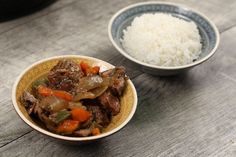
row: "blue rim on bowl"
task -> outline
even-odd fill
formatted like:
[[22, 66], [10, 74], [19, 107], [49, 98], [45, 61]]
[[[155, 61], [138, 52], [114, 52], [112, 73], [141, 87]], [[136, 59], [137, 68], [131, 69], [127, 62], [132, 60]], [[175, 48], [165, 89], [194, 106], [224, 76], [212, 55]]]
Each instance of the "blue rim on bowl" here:
[[[214, 23], [209, 20], [206, 16], [199, 12], [184, 6], [178, 4], [167, 2], [140, 2], [142, 3], [137, 3], [126, 7], [118, 11], [111, 19], [108, 26], [108, 32], [109, 38], [115, 48], [124, 56], [130, 60], [136, 63], [145, 67], [156, 69], [167, 70], [173, 70], [184, 69], [195, 66], [209, 59], [215, 52], [218, 47], [220, 41], [220, 37], [219, 32], [217, 28]], [[207, 53], [206, 55], [190, 64], [180, 66], [168, 67], [154, 65], [143, 62], [135, 58], [130, 55], [124, 50], [120, 41], [120, 37], [122, 37], [123, 30], [128, 26], [129, 26], [131, 22], [135, 17], [140, 15], [144, 13], [149, 13], [149, 12], [153, 13], [154, 12], [162, 12], [169, 13], [180, 18], [187, 20], [193, 21], [197, 24], [200, 34], [201, 38], [204, 38], [204, 40], [202, 39], [203, 44], [203, 48]], [[209, 34], [213, 36], [211, 40], [207, 38], [209, 38]], [[212, 47], [208, 49], [207, 45]], [[208, 44], [212, 41], [212, 45]], [[208, 32], [204, 29], [209, 29]], [[112, 28], [115, 27], [116, 31]], [[198, 24], [203, 24], [201, 25]]]

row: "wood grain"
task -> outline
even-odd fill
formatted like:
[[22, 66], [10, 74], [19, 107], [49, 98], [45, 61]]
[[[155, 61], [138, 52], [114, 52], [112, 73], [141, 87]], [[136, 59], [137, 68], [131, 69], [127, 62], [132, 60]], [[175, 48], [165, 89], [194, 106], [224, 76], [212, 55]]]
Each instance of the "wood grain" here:
[[[93, 1], [89, 0], [58, 0], [57, 2], [42, 10], [31, 15], [0, 24], [0, 104], [0, 156], [107, 156], [187, 156], [236, 156], [236, 118], [235, 114], [236, 76], [235, 68], [236, 62], [235, 44], [236, 28], [236, 2], [232, 0], [224, 1], [216, 1], [212, 0], [204, 1], [189, 0], [191, 1], [178, 0], [173, 2], [179, 2], [198, 10], [202, 12], [215, 22], [221, 33], [221, 43], [218, 51], [214, 57], [207, 62], [195, 68], [189, 72], [175, 77], [156, 77], [143, 73], [138, 67], [121, 56], [110, 43], [107, 34], [107, 24], [111, 16], [120, 8], [142, 0], [118, 0], [114, 1], [106, 0]], [[128, 73], [134, 82], [139, 95], [139, 104], [136, 114], [129, 124], [121, 131], [95, 144], [86, 145], [75, 147], [61, 144], [34, 131], [22, 122], [14, 111], [11, 102], [11, 89], [13, 83], [22, 70], [34, 62], [47, 57], [65, 54], [76, 54], [93, 56], [104, 60], [116, 65], [125, 65], [128, 69]]]

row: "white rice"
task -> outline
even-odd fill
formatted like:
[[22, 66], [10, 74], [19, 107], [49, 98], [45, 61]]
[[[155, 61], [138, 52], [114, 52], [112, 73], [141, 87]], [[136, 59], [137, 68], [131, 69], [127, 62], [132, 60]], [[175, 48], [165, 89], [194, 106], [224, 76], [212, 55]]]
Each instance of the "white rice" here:
[[201, 51], [200, 35], [196, 25], [194, 22], [189, 22], [172, 16], [172, 15], [160, 13], [156, 13], [154, 14], [148, 13], [134, 19], [131, 24], [124, 32], [123, 40], [121, 39], [122, 44], [126, 51], [132, 56], [138, 60], [151, 64], [162, 66], [176, 66], [185, 65], [191, 63], [198, 58]]

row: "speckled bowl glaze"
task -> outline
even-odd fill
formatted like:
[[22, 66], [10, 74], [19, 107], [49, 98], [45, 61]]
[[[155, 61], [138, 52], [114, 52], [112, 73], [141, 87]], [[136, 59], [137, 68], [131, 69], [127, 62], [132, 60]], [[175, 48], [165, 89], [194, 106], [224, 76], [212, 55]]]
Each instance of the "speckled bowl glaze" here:
[[118, 115], [113, 117], [111, 122], [102, 134], [96, 136], [84, 137], [72, 137], [59, 135], [51, 132], [47, 130], [44, 126], [33, 119], [29, 116], [23, 104], [21, 103], [20, 98], [23, 92], [30, 89], [33, 82], [38, 78], [48, 73], [52, 67], [56, 65], [59, 60], [64, 59], [71, 59], [79, 63], [83, 61], [93, 66], [100, 66], [101, 71], [103, 71], [114, 67], [114, 66], [104, 61], [94, 58], [85, 56], [71, 55], [64, 56], [59, 56], [51, 58], [45, 59], [35, 63], [22, 72], [16, 81], [13, 87], [12, 92], [12, 99], [13, 105], [17, 113], [23, 121], [37, 131], [43, 134], [57, 139], [64, 142], [73, 144], [77, 144], [89, 142], [97, 140], [110, 135], [118, 131], [124, 127], [130, 120], [133, 116], [135, 112], [137, 105], [137, 95], [136, 90], [131, 80], [128, 80], [127, 87], [124, 94], [121, 98], [121, 110]]
[[[202, 14], [198, 12], [181, 5], [172, 3], [162, 2], [142, 2], [144, 3], [139, 3], [131, 5], [122, 9], [115, 14], [110, 20], [108, 28], [108, 32], [110, 40], [115, 48], [124, 56], [128, 59], [138, 64], [143, 70], [145, 72], [155, 75], [173, 75], [182, 72], [202, 63], [210, 58], [215, 52], [219, 44], [220, 39], [218, 30], [214, 23], [211, 22], [207, 17]], [[145, 13], [167, 13], [179, 18], [183, 19], [187, 21], [192, 21], [196, 24], [200, 34], [202, 46], [200, 57], [195, 61], [193, 63], [181, 66], [170, 67], [166, 67], [154, 65], [142, 62], [129, 55], [122, 46], [120, 39], [123, 37], [123, 30], [130, 26], [132, 21], [135, 17], [140, 16]]]

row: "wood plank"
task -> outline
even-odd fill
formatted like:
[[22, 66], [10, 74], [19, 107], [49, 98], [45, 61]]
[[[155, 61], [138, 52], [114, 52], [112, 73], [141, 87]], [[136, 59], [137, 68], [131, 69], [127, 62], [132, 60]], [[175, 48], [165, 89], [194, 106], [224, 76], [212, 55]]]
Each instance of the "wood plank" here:
[[182, 3], [187, 5], [194, 9], [195, 9], [201, 12], [214, 22], [220, 31], [221, 32], [222, 32], [233, 26], [235, 26], [236, 22], [236, 10], [235, 12], [236, 5], [236, 1], [228, 1], [227, 3], [224, 1], [216, 1], [212, 0], [202, 1], [197, 1], [193, 0], [187, 1], [184, 0], [176, 1], [173, 0], [173, 2], [182, 2]]
[[[228, 28], [235, 24], [236, 15], [235, 14], [235, 4], [236, 2], [233, 1], [229, 3], [225, 3], [222, 1], [216, 1], [212, 0], [204, 1], [197, 2], [193, 0], [192, 1], [176, 0], [170, 0], [170, 2], [173, 1], [171, 2], [181, 3], [185, 5], [193, 8], [199, 10], [205, 14], [216, 23], [220, 30], [223, 30]], [[52, 14], [55, 12], [60, 12], [62, 8], [67, 7], [73, 5], [76, 1], [74, 0], [67, 0], [65, 1], [61, 0], [57, 0], [57, 1], [48, 7], [31, 15], [30, 15], [13, 20], [1, 23], [0, 26], [1, 29], [0, 34], [3, 34], [14, 29], [17, 29], [18, 26], [24, 25], [33, 21], [41, 18], [45, 16], [48, 16], [48, 14]], [[104, 13], [108, 11], [107, 15], [111, 16], [114, 13], [119, 9], [130, 4], [141, 1], [143, 0], [138, 0], [120, 1], [110, 2], [106, 0], [102, 0], [100, 4], [101, 7], [105, 8], [109, 8], [105, 10], [100, 11]], [[98, 2], [94, 3], [93, 1], [83, 0], [78, 1], [80, 2], [77, 1], [81, 6], [84, 6], [88, 4], [95, 4], [95, 6]], [[107, 4], [108, 7], [103, 7]], [[86, 11], [86, 8], [82, 10]], [[86, 6], [87, 8], [90, 6]], [[93, 8], [92, 10], [89, 11], [93, 11]], [[99, 3], [98, 6], [99, 8]], [[82, 8], [77, 8], [80, 9]], [[221, 10], [220, 12], [218, 11]]]
[[[39, 156], [50, 155], [61, 156], [65, 155], [74, 156], [130, 156], [134, 155], [139, 156], [147, 156], [152, 154], [154, 156], [191, 156], [194, 154], [197, 156], [205, 156], [216, 155], [229, 148], [236, 139], [236, 134], [235, 110], [234, 103], [236, 99], [234, 96], [236, 93], [235, 82], [229, 80], [218, 73], [207, 77], [196, 72], [198, 70], [192, 70], [189, 74], [178, 76], [174, 78], [159, 78], [144, 74], [134, 79], [135, 84], [139, 93], [139, 107], [133, 119], [125, 129], [118, 133], [98, 143], [98, 148], [93, 145], [78, 147], [73, 147], [60, 144], [39, 134], [34, 131], [27, 135], [23, 138], [19, 139], [4, 147], [1, 150], [3, 156], [10, 156], [14, 154], [21, 156], [31, 156], [36, 154]], [[26, 147], [29, 145], [37, 145], [37, 147]], [[23, 149], [25, 151], [18, 151]], [[228, 92], [224, 92], [226, 89]], [[221, 83], [223, 80], [224, 84]]]
[[[235, 55], [233, 51], [225, 51], [229, 48], [223, 46], [236, 35], [236, 28], [222, 34], [222, 43], [218, 52], [214, 58], [184, 74], [173, 77], [155, 77], [147, 74], [143, 74], [133, 79], [138, 92], [139, 100], [139, 105], [136, 114], [128, 125], [121, 131], [116, 134], [104, 139], [96, 144], [74, 147], [61, 144], [34, 131], [24, 136], [5, 146], [0, 149], [3, 157], [15, 155], [22, 156], [44, 156], [47, 154], [49, 156], [107, 156], [169, 156], [217, 156], [225, 155], [230, 156], [235, 156], [236, 128], [235, 104], [236, 100], [236, 83], [222, 74], [236, 65]], [[226, 45], [234, 49], [235, 43], [231, 42]], [[221, 57], [225, 57], [222, 62]]]
[[[86, 45], [84, 41], [88, 41], [91, 39], [86, 38], [79, 40], [83, 42], [81, 46], [83, 53], [78, 53], [78, 51], [72, 50], [69, 48], [64, 48], [64, 47], [54, 43], [62, 37], [58, 34], [66, 35], [64, 34], [74, 34], [71, 32], [60, 33], [64, 29], [72, 26], [69, 26], [65, 23], [70, 23], [73, 21], [65, 21], [55, 18], [62, 16], [58, 13], [52, 17], [46, 17], [40, 21], [33, 22], [28, 25], [21, 25], [18, 30], [13, 30], [7, 33], [1, 40], [1, 45], [2, 49], [0, 50], [1, 56], [0, 61], [1, 65], [0, 74], [0, 83], [3, 85], [1, 94], [0, 103], [0, 113], [4, 115], [4, 114], [8, 113], [9, 117], [1, 117], [0, 120], [1, 131], [0, 136], [0, 146], [6, 144], [31, 130], [28, 126], [24, 125], [23, 123], [16, 114], [12, 106], [11, 101], [11, 87], [15, 79], [20, 72], [25, 68], [34, 62], [41, 59], [48, 57], [57, 55], [70, 54], [78, 54], [94, 56], [109, 61], [113, 64], [118, 65], [124, 65], [123, 62], [127, 62], [122, 56], [113, 51], [114, 49], [107, 54], [96, 55], [97, 52], [95, 48], [101, 44], [94, 42], [92, 43], [95, 50], [88, 51], [88, 47], [92, 45]], [[73, 28], [75, 32], [79, 27], [80, 29], [75, 33], [80, 33], [80, 34], [86, 30], [86, 26], [83, 22], [84, 17], [77, 18], [78, 22], [78, 26]], [[73, 11], [77, 9], [73, 7], [72, 8], [64, 10], [66, 16], [60, 17], [63, 19], [70, 19], [71, 15], [70, 13], [74, 14]], [[43, 24], [49, 20], [52, 18], [56, 20], [50, 24]], [[89, 38], [98, 38], [95, 32], [89, 36]], [[106, 49], [105, 45], [100, 47], [100, 49]], [[126, 63], [131, 66], [128, 70], [132, 68], [132, 63]], [[137, 75], [139, 73], [132, 72], [133, 76]], [[103, 35], [101, 39], [107, 38], [108, 37]], [[57, 27], [59, 22], [56, 21], [59, 21], [61, 27]], [[59, 28], [52, 32], [56, 27]], [[68, 41], [69, 44], [72, 41]], [[18, 119], [13, 121], [12, 119]], [[117, 56], [114, 58], [112, 57]]]
[[[0, 114], [3, 115], [7, 113], [8, 117], [0, 116], [0, 147], [29, 132], [31, 129], [20, 120], [15, 113], [11, 104], [11, 87], [16, 77], [22, 70], [35, 61], [51, 56], [67, 54], [78, 54], [94, 56], [112, 63], [116, 65], [125, 65], [128, 69], [129, 75], [134, 78], [142, 73], [139, 68], [122, 57], [112, 46], [107, 37], [107, 24], [111, 16], [119, 9], [128, 5], [142, 0], [117, 1], [101, 0], [95, 2], [91, 0], [82, 0], [76, 1], [72, 0], [64, 1], [61, 0], [49, 7], [32, 15], [0, 24], [0, 55], [1, 53], [0, 63], [1, 67], [0, 72], [1, 95], [0, 96]], [[139, 87], [140, 96], [144, 96], [146, 91], [149, 96], [146, 99], [141, 101], [141, 106], [146, 101], [153, 105], [151, 101], [149, 100], [151, 96], [157, 96], [157, 100], [164, 103], [158, 108], [153, 107], [160, 112], [159, 123], [169, 122], [173, 125], [171, 120], [165, 119], [161, 119], [164, 114], [174, 114], [179, 111], [179, 119], [193, 121], [193, 119], [183, 119], [187, 116], [192, 116], [185, 112], [180, 112], [185, 109], [189, 111], [189, 106], [184, 103], [194, 104], [200, 103], [200, 113], [196, 115], [199, 122], [205, 108], [209, 112], [211, 111], [203, 101], [208, 99], [203, 95], [216, 89], [211, 86], [203, 90], [199, 88], [203, 86], [187, 89], [194, 84], [200, 84], [197, 79], [203, 79], [205, 87], [213, 81], [219, 89], [211, 97], [216, 96], [231, 99], [225, 95], [221, 95], [225, 89], [223, 85], [216, 84], [226, 81], [226, 87], [230, 89], [229, 91], [235, 94], [233, 83], [236, 76], [234, 69], [235, 61], [235, 56], [233, 49], [235, 41], [234, 37], [236, 33], [235, 29], [231, 29], [222, 35], [221, 46], [216, 56], [212, 59], [207, 64], [195, 69], [185, 76], [179, 78], [167, 79], [155, 79], [145, 74], [135, 79], [137, 87], [145, 81], [151, 80], [153, 85], [164, 85], [157, 94], [151, 95], [152, 89], [145, 91]], [[107, 151], [114, 155], [123, 156], [122, 152], [127, 155], [142, 155], [147, 156], [151, 154], [167, 153], [176, 152], [174, 153], [187, 151], [188, 147], [184, 147], [185, 144], [173, 145], [174, 150], [163, 151], [169, 147], [157, 143], [148, 150], [144, 152], [139, 151], [150, 147], [150, 143], [143, 138], [134, 140], [131, 139], [140, 136], [145, 136], [151, 133], [155, 138], [152, 140], [159, 140], [165, 145], [165, 136], [170, 134], [159, 134], [161, 130], [157, 130], [157, 135], [153, 135], [152, 131], [155, 131], [155, 126], [149, 130], [142, 129], [133, 127], [131, 123], [129, 128], [117, 135], [113, 136], [106, 140], [105, 145], [112, 145], [110, 146], [105, 146]], [[223, 1], [189, 1], [179, 0], [174, 2], [181, 2], [206, 14], [213, 20], [222, 32], [235, 25], [236, 19], [235, 8], [236, 6], [234, 0], [227, 3]], [[33, 132], [17, 140], [17, 144], [23, 145], [27, 145], [32, 138], [38, 140], [39, 149], [43, 149], [46, 144], [49, 150], [55, 143], [47, 139], [39, 140], [42, 137], [37, 133]], [[27, 153], [20, 151], [22, 147], [17, 146], [13, 143], [3, 148], [4, 154], [11, 153], [18, 152], [27, 155]], [[175, 106], [174, 102], [185, 95], [184, 89], [188, 91], [190, 95], [182, 100], [182, 106]], [[219, 113], [222, 108], [222, 116], [229, 110], [222, 107], [232, 104], [222, 104], [217, 104], [220, 110], [213, 110], [215, 114]], [[173, 100], [164, 99], [164, 96], [172, 95], [169, 91], [175, 92], [179, 91], [181, 94]], [[178, 133], [177, 128], [185, 124], [180, 123], [175, 129], [164, 127], [164, 131], [168, 130], [174, 134]], [[206, 118], [204, 124], [208, 125], [214, 118], [205, 114]], [[154, 115], [148, 116], [148, 109], [144, 108], [145, 112], [140, 115], [150, 119]], [[221, 120], [219, 124], [223, 126], [229, 123], [226, 117]], [[177, 135], [172, 135], [174, 141], [169, 140], [167, 144], [172, 144], [172, 142], [178, 142]], [[202, 136], [199, 140], [192, 138], [198, 144], [204, 143]], [[131, 145], [141, 149], [138, 151], [132, 151]], [[130, 137], [127, 135], [132, 134], [133, 129], [139, 132]], [[27, 149], [29, 156], [35, 152], [30, 151], [32, 147]], [[211, 153], [217, 150], [209, 148], [206, 152]], [[230, 115], [234, 111], [233, 107], [229, 105]], [[144, 121], [138, 122], [140, 127], [145, 126]], [[124, 144], [125, 138], [130, 139], [130, 143]], [[213, 145], [218, 142], [213, 139], [209, 140]], [[233, 137], [230, 133], [221, 138]], [[105, 152], [98, 149], [99, 154], [105, 155]], [[62, 150], [66, 154], [70, 150], [70, 146], [66, 150]], [[233, 151], [233, 147], [227, 147], [228, 151]], [[191, 113], [199, 111], [195, 108], [192, 109]], [[209, 78], [205, 79], [206, 75], [214, 75]], [[84, 147], [84, 153], [90, 148]], [[112, 147], [116, 147], [116, 151], [113, 153]], [[119, 146], [112, 140], [119, 141]], [[182, 89], [181, 83], [187, 85]], [[124, 152], [126, 148], [130, 148], [130, 151]], [[133, 120], [135, 125], [138, 117]], [[228, 103], [232, 103], [234, 99], [228, 101]], [[195, 146], [191, 142], [188, 146]], [[195, 127], [206, 128], [200, 125]], [[155, 137], [161, 135], [162, 139]], [[185, 134], [179, 138], [187, 137]], [[5, 153], [8, 149], [13, 151]], [[138, 112], [141, 112], [143, 108], [140, 108]], [[221, 135], [216, 129], [217, 135]], [[218, 148], [224, 148], [220, 144]], [[184, 133], [188, 132], [185, 127]], [[171, 85], [174, 80], [174, 87]], [[158, 95], [164, 93], [162, 97]], [[190, 123], [186, 125], [190, 128]], [[57, 150], [61, 147], [57, 145]], [[76, 150], [72, 152], [76, 155]], [[192, 96], [196, 94], [197, 98]], [[234, 127], [233, 121], [231, 126]], [[222, 131], [230, 131], [226, 129]], [[152, 139], [149, 136], [148, 140]], [[178, 148], [178, 151], [173, 151]], [[211, 102], [216, 103], [215, 100]], [[216, 78], [212, 77], [216, 75]], [[180, 85], [176, 85], [180, 82]]]

